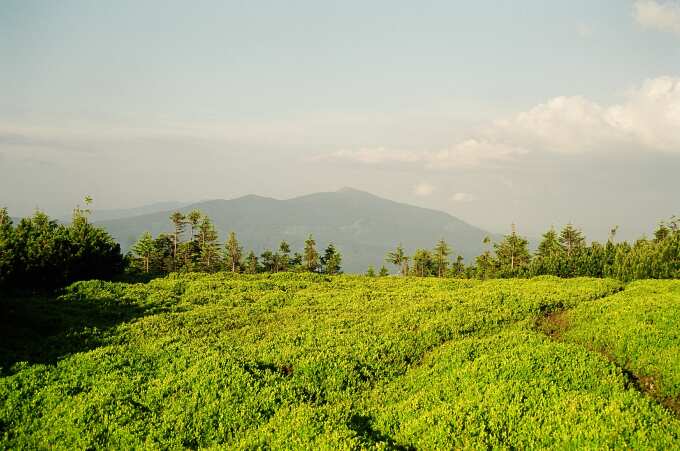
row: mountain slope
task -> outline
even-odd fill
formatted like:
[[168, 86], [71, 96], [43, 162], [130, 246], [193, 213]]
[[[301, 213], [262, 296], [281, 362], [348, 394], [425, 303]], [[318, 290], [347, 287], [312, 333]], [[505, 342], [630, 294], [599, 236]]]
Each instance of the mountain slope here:
[[[246, 250], [253, 249], [258, 253], [267, 248], [275, 249], [281, 240], [287, 240], [294, 250], [301, 250], [305, 239], [311, 232], [321, 250], [332, 240], [344, 255], [343, 269], [348, 272], [364, 272], [368, 265], [381, 266], [386, 253], [401, 242], [409, 253], [419, 247], [430, 248], [442, 237], [454, 247], [455, 252], [470, 260], [483, 250], [482, 238], [489, 233], [468, 224], [446, 213], [387, 200], [368, 193], [348, 188], [334, 192], [322, 192], [285, 200], [280, 200], [252, 195], [230, 200], [212, 200], [189, 205], [178, 209], [185, 213], [193, 209], [199, 209], [213, 220], [223, 240], [229, 230], [234, 230]], [[172, 227], [168, 218], [171, 210], [127, 218], [97, 222], [120, 241], [123, 248], [127, 249], [147, 229], [155, 235], [161, 232], [169, 232]]]

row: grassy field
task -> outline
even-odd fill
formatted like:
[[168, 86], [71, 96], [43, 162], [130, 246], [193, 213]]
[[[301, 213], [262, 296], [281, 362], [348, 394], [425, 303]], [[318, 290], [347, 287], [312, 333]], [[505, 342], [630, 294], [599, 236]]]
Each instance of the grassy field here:
[[680, 371], [678, 367], [680, 282], [644, 281], [625, 286], [613, 280], [540, 278], [529, 280], [476, 281], [426, 278], [378, 278], [292, 274], [248, 276], [190, 274], [133, 285], [92, 281], [73, 284], [58, 298], [3, 298], [4, 323], [0, 348], [0, 448], [113, 448], [162, 447], [423, 449], [461, 447], [607, 447], [672, 448], [680, 441], [680, 421], [673, 405], [679, 394]]

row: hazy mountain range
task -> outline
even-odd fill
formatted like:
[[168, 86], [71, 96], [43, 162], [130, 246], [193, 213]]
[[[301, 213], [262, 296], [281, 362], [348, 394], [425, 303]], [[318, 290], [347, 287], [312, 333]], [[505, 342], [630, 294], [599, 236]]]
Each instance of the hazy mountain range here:
[[305, 239], [312, 233], [321, 252], [331, 240], [343, 253], [343, 267], [346, 272], [363, 272], [370, 264], [378, 267], [383, 264], [386, 253], [402, 242], [409, 254], [419, 247], [430, 248], [442, 237], [454, 248], [455, 252], [470, 260], [483, 251], [483, 238], [490, 233], [443, 212], [396, 202], [378, 197], [369, 193], [348, 188], [333, 192], [322, 192], [284, 200], [251, 195], [229, 200], [212, 200], [189, 204], [166, 202], [128, 210], [111, 210], [92, 214], [94, 222], [109, 231], [121, 244], [126, 252], [143, 232], [148, 231], [155, 235], [173, 230], [169, 217], [175, 209], [185, 213], [198, 208], [213, 220], [222, 241], [232, 229], [247, 252], [251, 249], [259, 253], [268, 248], [276, 249], [282, 240], [288, 241], [295, 252], [301, 250]]

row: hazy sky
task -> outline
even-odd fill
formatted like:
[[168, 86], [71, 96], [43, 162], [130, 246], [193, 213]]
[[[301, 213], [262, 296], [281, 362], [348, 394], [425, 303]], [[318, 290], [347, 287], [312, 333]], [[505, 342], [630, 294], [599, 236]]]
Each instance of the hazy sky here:
[[356, 1], [278, 1], [116, 2], [0, 0], [0, 202], [14, 215], [30, 214], [36, 206], [59, 215], [90, 193], [99, 208], [131, 207], [162, 200], [193, 200], [234, 197], [251, 193], [281, 198], [350, 186], [393, 199], [440, 209], [496, 232], [507, 231], [513, 221], [523, 233], [535, 236], [550, 225], [573, 221], [594, 238], [603, 238], [612, 225], [619, 224], [622, 237], [630, 238], [649, 230], [656, 221], [680, 213], [680, 1], [658, 0]]

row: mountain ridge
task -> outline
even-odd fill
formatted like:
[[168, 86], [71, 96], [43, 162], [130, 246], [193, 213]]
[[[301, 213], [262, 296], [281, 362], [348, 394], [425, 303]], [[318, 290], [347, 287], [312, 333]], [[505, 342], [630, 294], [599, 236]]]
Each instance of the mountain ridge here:
[[168, 216], [175, 211], [186, 213], [197, 208], [213, 220], [222, 241], [230, 230], [235, 231], [246, 252], [252, 248], [258, 254], [266, 249], [276, 249], [281, 240], [287, 240], [294, 250], [301, 250], [305, 239], [312, 233], [321, 251], [331, 241], [343, 252], [343, 267], [348, 272], [364, 272], [369, 265], [379, 267], [384, 261], [385, 254], [402, 242], [407, 252], [412, 252], [417, 248], [432, 248], [438, 239], [444, 238], [454, 248], [454, 252], [469, 260], [484, 250], [482, 240], [486, 235], [497, 236], [442, 211], [389, 200], [365, 191], [345, 187], [335, 191], [313, 193], [286, 199], [277, 199], [251, 194], [231, 199], [213, 199], [190, 204], [179, 208], [130, 217], [94, 222], [103, 227], [127, 250], [143, 232], [148, 231], [155, 235], [173, 229]]

